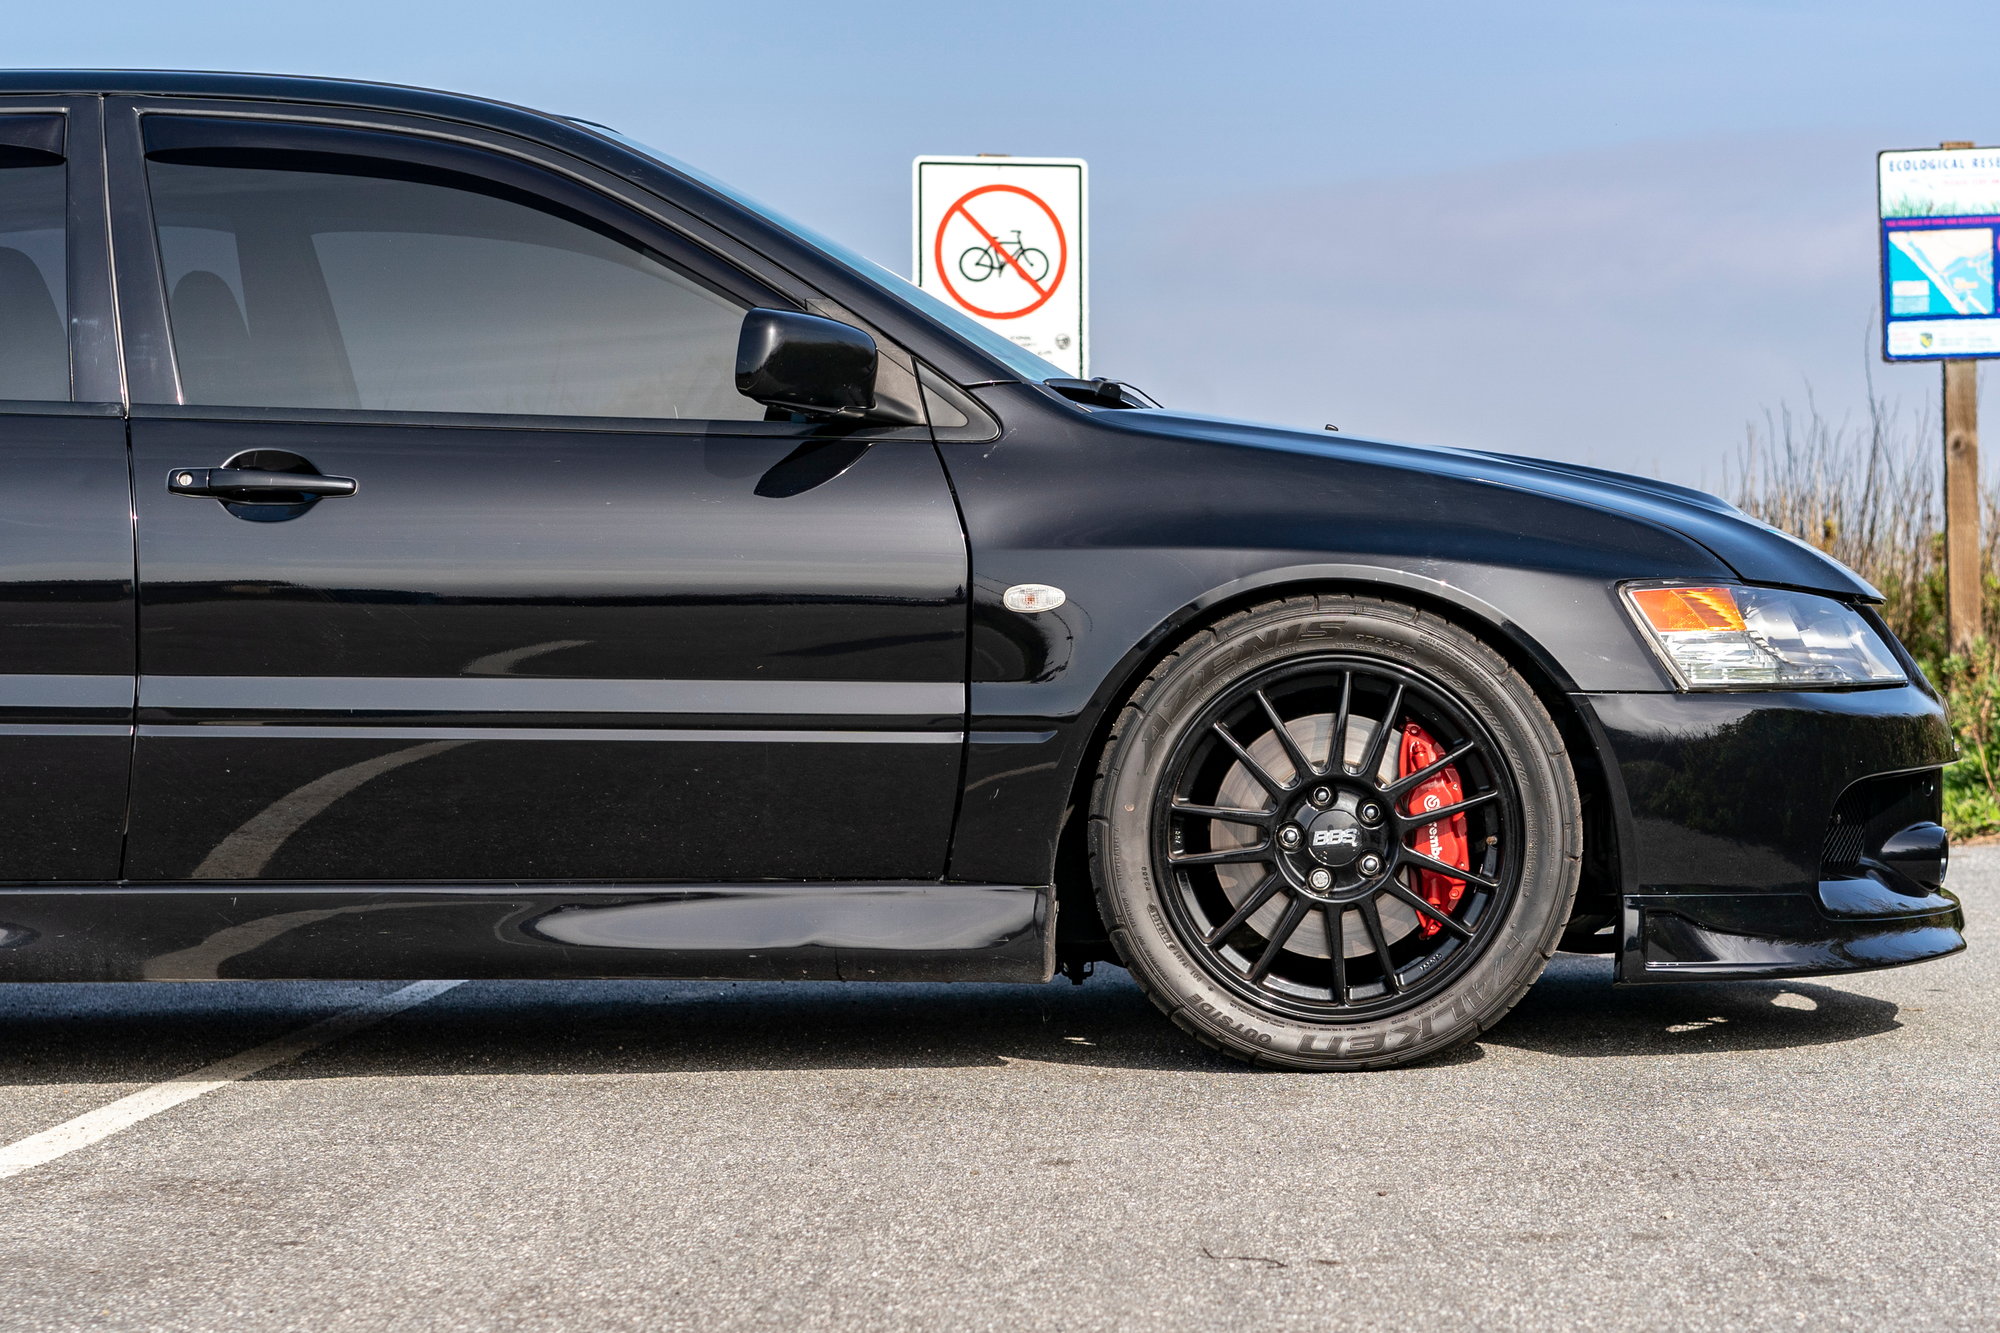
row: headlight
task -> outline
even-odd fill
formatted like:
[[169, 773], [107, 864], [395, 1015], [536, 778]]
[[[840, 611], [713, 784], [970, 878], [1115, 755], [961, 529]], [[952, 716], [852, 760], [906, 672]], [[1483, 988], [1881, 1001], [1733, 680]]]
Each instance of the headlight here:
[[1686, 689], [1787, 688], [1902, 682], [1906, 674], [1879, 635], [1851, 608], [1830, 598], [1760, 587], [1722, 586], [1627, 587], [1624, 592], [1636, 617]]

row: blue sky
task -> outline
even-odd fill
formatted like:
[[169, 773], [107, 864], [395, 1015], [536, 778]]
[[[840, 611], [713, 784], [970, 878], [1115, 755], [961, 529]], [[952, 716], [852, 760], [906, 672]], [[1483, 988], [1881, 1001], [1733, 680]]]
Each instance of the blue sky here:
[[225, 68], [353, 76], [469, 91], [607, 122], [721, 175], [901, 270], [909, 268], [909, 159], [920, 153], [1002, 152], [1086, 157], [1092, 164], [1094, 371], [1130, 379], [1177, 407], [1560, 457], [1717, 485], [1750, 420], [1811, 395], [1834, 418], [1859, 410], [1867, 377], [1913, 413], [1936, 397], [1936, 369], [1870, 366], [1876, 288], [1872, 153], [1955, 138], [2000, 142], [2000, 106], [1989, 64], [2000, 39], [2000, 5], [1944, 1], [1909, 10], [1877, 3], [1089, 3], [590, 3], [137, 3], [103, 0], [82, 10], [25, 5], [9, 15], [5, 61], [20, 66]]

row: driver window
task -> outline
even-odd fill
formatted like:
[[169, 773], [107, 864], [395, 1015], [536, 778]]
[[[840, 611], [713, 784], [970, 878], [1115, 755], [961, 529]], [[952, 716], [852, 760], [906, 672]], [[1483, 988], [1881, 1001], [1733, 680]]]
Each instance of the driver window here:
[[384, 176], [285, 167], [285, 157], [266, 154], [255, 167], [149, 160], [148, 173], [182, 398], [189, 404], [707, 420], [763, 420], [764, 409], [734, 389], [734, 353], [743, 307], [590, 219], [508, 187], [388, 163]]

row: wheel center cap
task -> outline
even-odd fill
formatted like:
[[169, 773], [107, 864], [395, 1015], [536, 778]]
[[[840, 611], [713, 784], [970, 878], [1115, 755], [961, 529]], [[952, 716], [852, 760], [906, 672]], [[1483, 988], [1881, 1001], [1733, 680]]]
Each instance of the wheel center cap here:
[[1325, 811], [1312, 820], [1306, 831], [1306, 849], [1315, 861], [1330, 867], [1343, 867], [1354, 861], [1362, 852], [1366, 834], [1356, 817], [1347, 810], [1336, 808]]

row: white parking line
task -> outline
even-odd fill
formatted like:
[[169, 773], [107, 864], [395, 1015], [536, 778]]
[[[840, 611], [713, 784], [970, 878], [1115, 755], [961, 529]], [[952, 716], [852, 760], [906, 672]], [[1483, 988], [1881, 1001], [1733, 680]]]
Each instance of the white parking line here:
[[106, 1139], [150, 1117], [372, 1025], [464, 983], [458, 980], [427, 980], [406, 985], [289, 1034], [191, 1072], [154, 1085], [0, 1149], [0, 1178], [10, 1177]]

